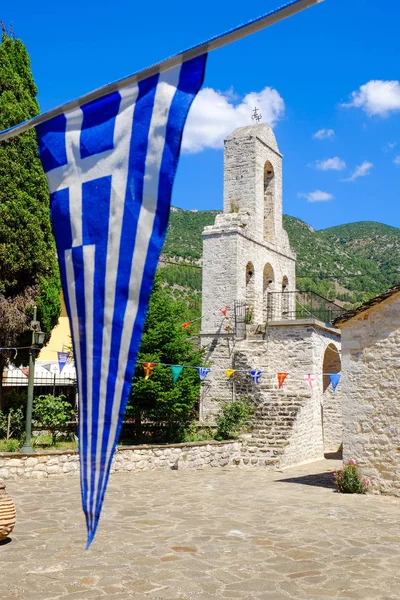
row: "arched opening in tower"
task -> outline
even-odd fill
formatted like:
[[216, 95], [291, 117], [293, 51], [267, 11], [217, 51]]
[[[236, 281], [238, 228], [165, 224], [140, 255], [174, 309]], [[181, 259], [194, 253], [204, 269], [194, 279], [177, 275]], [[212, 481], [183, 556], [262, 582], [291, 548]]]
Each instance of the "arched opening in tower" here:
[[264, 239], [275, 243], [275, 180], [273, 167], [270, 161], [267, 161], [264, 166]]
[[332, 343], [327, 346], [324, 355], [322, 369], [323, 390], [322, 407], [322, 421], [324, 445], [324, 453], [338, 452], [341, 447], [343, 434], [342, 417], [342, 400], [340, 387], [334, 391], [331, 385], [330, 374], [337, 374], [341, 372], [341, 360], [338, 348]]
[[274, 292], [274, 272], [272, 267], [270, 263], [267, 263], [264, 268], [263, 273], [263, 311], [264, 321], [271, 321], [273, 318], [275, 310], [275, 304], [274, 299], [276, 295], [272, 292]]
[[254, 317], [255, 291], [255, 282], [254, 267], [253, 263], [249, 261], [246, 266], [246, 323], [249, 324], [251, 323]]
[[284, 276], [282, 280], [282, 319], [290, 319], [291, 315], [290, 314], [290, 303], [289, 288], [289, 284], [287, 276]]

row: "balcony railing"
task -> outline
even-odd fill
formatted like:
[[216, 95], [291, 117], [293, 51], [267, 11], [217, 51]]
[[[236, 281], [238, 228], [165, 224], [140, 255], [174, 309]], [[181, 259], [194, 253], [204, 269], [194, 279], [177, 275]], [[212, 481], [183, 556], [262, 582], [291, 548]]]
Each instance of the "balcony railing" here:
[[333, 320], [345, 312], [342, 308], [333, 302], [314, 292], [288, 291], [281, 292], [271, 292], [267, 294], [267, 301], [264, 310], [264, 322], [272, 321], [291, 320], [316, 319], [326, 324], [331, 324]]

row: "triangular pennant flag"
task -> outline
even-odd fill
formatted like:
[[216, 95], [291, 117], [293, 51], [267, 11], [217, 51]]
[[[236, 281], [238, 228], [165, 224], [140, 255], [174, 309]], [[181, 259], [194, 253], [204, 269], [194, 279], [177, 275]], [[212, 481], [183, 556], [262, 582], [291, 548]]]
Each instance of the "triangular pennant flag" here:
[[58, 357], [58, 361], [60, 373], [60, 375], [68, 359], [69, 353], [67, 352], [57, 352]]
[[282, 386], [288, 374], [287, 372], [279, 372], [278, 374], [277, 372], [278, 382], [278, 388], [280, 389]]
[[262, 372], [263, 371], [255, 369], [251, 371], [251, 375], [254, 383], [257, 384], [259, 383]]
[[312, 390], [313, 384], [313, 382], [316, 380], [310, 375], [312, 374], [308, 374], [304, 376], [305, 381], [309, 386]]
[[185, 329], [189, 327], [192, 323], [192, 321], [189, 321], [187, 322], [182, 325], [182, 329]]
[[233, 369], [226, 369], [225, 374], [226, 372], [226, 376], [228, 379], [232, 377], [233, 375], [237, 370]]
[[[51, 364], [49, 363], [50, 364], [45, 364], [39, 365], [43, 368], [49, 372], [51, 372]], [[61, 373], [61, 370], [60, 371]]]
[[224, 309], [220, 309], [221, 313], [225, 316], [227, 315], [227, 311], [229, 308], [229, 306], [225, 306], [225, 308]]
[[210, 368], [198, 367], [198, 373], [201, 381], [203, 381], [207, 376], [210, 371]]
[[29, 368], [27, 367], [23, 367], [19, 369], [21, 370], [21, 372], [27, 377], [29, 377]]
[[171, 368], [173, 381], [174, 381], [175, 384], [179, 378], [182, 371], [183, 370], [183, 366], [177, 365], [172, 365]]
[[148, 380], [150, 377], [156, 365], [155, 363], [149, 362], [142, 362], [145, 376], [145, 380]]
[[333, 391], [335, 391], [340, 380], [341, 376], [340, 374], [331, 374], [329, 375], [332, 386]]

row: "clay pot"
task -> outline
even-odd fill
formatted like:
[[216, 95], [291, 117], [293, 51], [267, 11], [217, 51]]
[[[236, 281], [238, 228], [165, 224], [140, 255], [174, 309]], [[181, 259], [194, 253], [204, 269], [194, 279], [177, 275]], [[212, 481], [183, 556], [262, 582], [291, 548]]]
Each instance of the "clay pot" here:
[[16, 519], [16, 509], [14, 504], [11, 498], [5, 490], [5, 486], [4, 482], [0, 481], [0, 541], [4, 539], [9, 536], [14, 527]]

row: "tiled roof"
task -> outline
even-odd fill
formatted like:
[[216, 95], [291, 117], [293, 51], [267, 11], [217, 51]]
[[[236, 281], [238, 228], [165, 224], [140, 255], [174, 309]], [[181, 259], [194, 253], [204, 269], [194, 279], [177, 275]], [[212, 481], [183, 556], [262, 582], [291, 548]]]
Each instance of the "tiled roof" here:
[[384, 301], [394, 295], [400, 292], [400, 282], [394, 286], [381, 294], [375, 297], [356, 308], [348, 311], [343, 314], [334, 320], [333, 324], [336, 326], [344, 323], [361, 313]]

